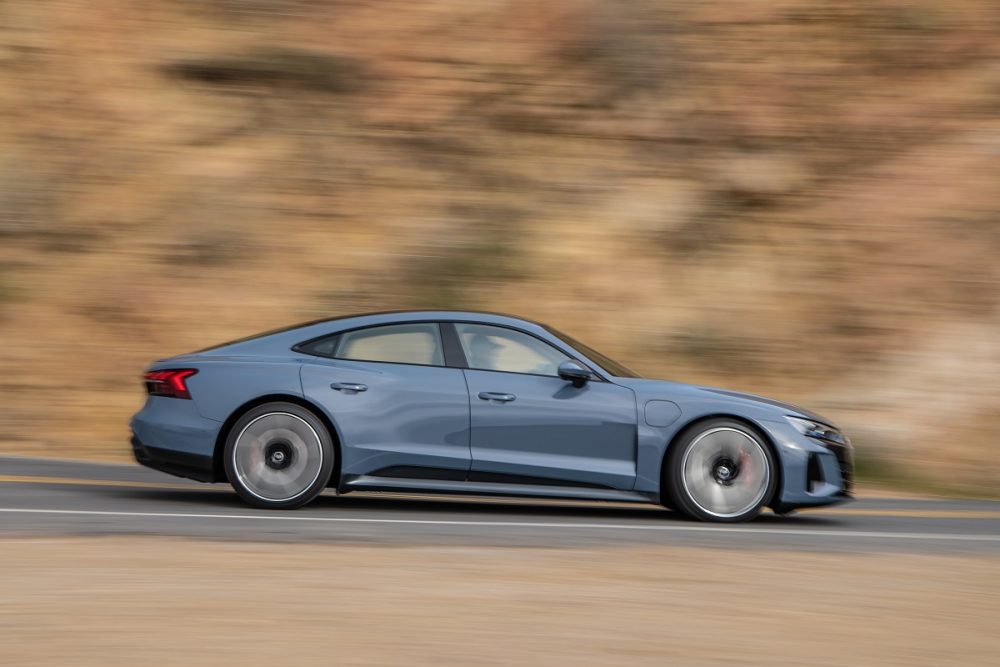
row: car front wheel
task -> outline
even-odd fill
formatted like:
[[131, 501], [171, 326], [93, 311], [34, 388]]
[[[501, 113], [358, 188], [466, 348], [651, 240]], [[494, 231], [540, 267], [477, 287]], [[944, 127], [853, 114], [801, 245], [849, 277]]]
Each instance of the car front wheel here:
[[773, 496], [777, 484], [775, 458], [762, 436], [753, 429], [738, 421], [726, 419], [714, 419], [698, 425], [687, 432], [671, 446], [668, 456], [665, 480], [667, 498], [674, 507], [690, 517], [704, 521], [725, 522], [746, 521], [756, 517]]
[[248, 503], [258, 507], [276, 509], [291, 509], [305, 505], [321, 493], [329, 481], [335, 462], [335, 449], [329, 433], [321, 421], [311, 412], [295, 404], [275, 402], [259, 406], [248, 411], [237, 420], [226, 439], [224, 458], [227, 476], [235, 491]]

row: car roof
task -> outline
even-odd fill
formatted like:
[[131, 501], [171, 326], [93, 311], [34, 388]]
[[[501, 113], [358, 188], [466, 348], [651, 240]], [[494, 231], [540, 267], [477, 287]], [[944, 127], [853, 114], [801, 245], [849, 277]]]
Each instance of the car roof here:
[[446, 309], [426, 310], [410, 309], [398, 309], [354, 314], [321, 319], [297, 325], [293, 328], [297, 328], [331, 322], [342, 322], [346, 320], [366, 318], [390, 319], [398, 316], [398, 321], [410, 321], [426, 319], [430, 320], [457, 321], [472, 319], [487, 321], [497, 321], [506, 320], [543, 327], [540, 323], [517, 316], [497, 312], [485, 311]]
[[295, 331], [316, 328], [327, 328], [327, 325], [337, 325], [329, 329], [333, 332], [352, 328], [400, 322], [435, 321], [470, 321], [486, 323], [514, 325], [524, 328], [535, 328], [544, 329], [546, 325], [527, 319], [507, 314], [485, 311], [443, 309], [439, 310], [404, 310], [406, 309], [368, 312], [322, 319], [291, 326], [281, 331]]
[[223, 343], [198, 351], [203, 354], [259, 353], [282, 348], [287, 349], [299, 343], [350, 329], [404, 322], [435, 321], [470, 321], [481, 323], [511, 326], [544, 335], [548, 333], [542, 324], [522, 318], [498, 313], [466, 310], [392, 310], [348, 315], [305, 322]]

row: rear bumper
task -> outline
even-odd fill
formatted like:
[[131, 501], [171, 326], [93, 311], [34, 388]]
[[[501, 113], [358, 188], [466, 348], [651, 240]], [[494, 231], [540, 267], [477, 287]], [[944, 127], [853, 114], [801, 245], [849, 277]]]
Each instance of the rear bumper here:
[[138, 437], [133, 434], [131, 441], [133, 453], [137, 462], [145, 466], [162, 472], [203, 482], [213, 482], [218, 481], [214, 472], [213, 457], [148, 446], [142, 443]]
[[144, 407], [133, 416], [130, 424], [132, 432], [131, 444], [134, 456], [140, 464], [174, 475], [206, 482], [222, 481], [224, 475], [215, 467], [215, 446], [222, 423], [200, 416], [192, 401], [161, 397], [149, 397]]

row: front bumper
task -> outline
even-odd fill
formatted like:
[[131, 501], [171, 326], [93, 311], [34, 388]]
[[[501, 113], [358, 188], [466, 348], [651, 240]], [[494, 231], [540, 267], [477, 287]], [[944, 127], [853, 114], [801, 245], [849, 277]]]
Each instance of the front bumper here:
[[784, 512], [803, 507], [829, 505], [851, 500], [853, 491], [853, 451], [850, 445], [844, 446], [823, 442], [803, 435], [786, 422], [768, 421], [763, 424], [777, 447], [782, 471], [782, 486], [773, 505], [775, 511]]

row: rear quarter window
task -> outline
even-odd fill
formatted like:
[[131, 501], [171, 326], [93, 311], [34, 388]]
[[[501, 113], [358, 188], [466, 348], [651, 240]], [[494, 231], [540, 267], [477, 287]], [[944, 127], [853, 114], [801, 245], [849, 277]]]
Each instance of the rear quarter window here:
[[295, 346], [297, 351], [325, 357], [349, 360], [443, 366], [444, 362], [443, 348], [439, 328], [436, 323], [414, 323], [395, 325], [384, 325], [342, 333]]

